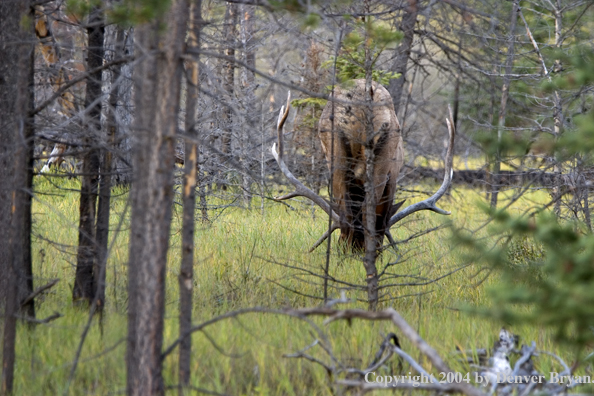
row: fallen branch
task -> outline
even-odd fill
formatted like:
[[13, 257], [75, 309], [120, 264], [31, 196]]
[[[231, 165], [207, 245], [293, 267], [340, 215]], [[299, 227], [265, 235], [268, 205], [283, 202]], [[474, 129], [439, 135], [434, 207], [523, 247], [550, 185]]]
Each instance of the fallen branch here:
[[[277, 310], [258, 307], [254, 307], [226, 313], [194, 326], [186, 333], [173, 342], [162, 354], [162, 359], [174, 351], [177, 346], [186, 337], [197, 331], [201, 331], [206, 327], [217, 322], [250, 313], [263, 313], [289, 316], [305, 320], [311, 316], [322, 316], [327, 317], [323, 324], [328, 324], [337, 320], [344, 320], [359, 319], [375, 321], [386, 320], [391, 321], [412, 344], [424, 354], [438, 371], [446, 374], [452, 371], [433, 348], [423, 340], [420, 336], [404, 319], [397, 311], [391, 308], [380, 311], [368, 311], [360, 309], [353, 309], [337, 310], [325, 307]], [[401, 385], [406, 389], [435, 390], [447, 393], [459, 392], [469, 396], [487, 396], [484, 392], [470, 384], [458, 383], [450, 384], [424, 384], [417, 386], [410, 384]], [[380, 389], [374, 384], [369, 384], [358, 381], [338, 381], [337, 384], [352, 386], [357, 386], [363, 390]], [[318, 327], [308, 321], [311, 326]], [[319, 330], [318, 333], [324, 334]], [[324, 342], [319, 345], [323, 346]]]
[[50, 322], [63, 316], [63, 315], [57, 312], [55, 312], [55, 313], [44, 319], [38, 319], [26, 316], [16, 315], [15, 314], [16, 318], [23, 320], [30, 323], [39, 324], [45, 324]]
[[35, 290], [21, 302], [21, 307], [26, 305], [39, 295], [45, 291], [53, 287], [54, 286], [58, 283], [60, 279], [54, 279], [48, 283], [40, 287], [39, 287]]

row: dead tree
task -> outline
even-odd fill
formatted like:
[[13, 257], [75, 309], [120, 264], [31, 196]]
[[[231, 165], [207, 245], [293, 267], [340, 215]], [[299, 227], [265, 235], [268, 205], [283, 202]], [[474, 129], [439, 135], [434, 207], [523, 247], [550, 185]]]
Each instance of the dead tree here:
[[[223, 90], [225, 99], [221, 105], [220, 121], [221, 129], [221, 152], [224, 156], [223, 161], [228, 160], [232, 155], [233, 119], [233, 112], [230, 106], [234, 97], [235, 85], [234, 81], [235, 69], [235, 64], [232, 59], [235, 57], [235, 43], [237, 32], [237, 21], [238, 5], [230, 2], [227, 5], [224, 19], [223, 38], [225, 47], [224, 52], [225, 58], [221, 60], [221, 68], [220, 70]], [[226, 184], [227, 176], [222, 174], [218, 183], [220, 188], [226, 189]]]
[[[510, 26], [508, 45], [505, 68], [505, 74], [502, 88], [501, 101], [499, 112], [497, 134], [497, 141], [501, 142], [503, 131], [505, 127], [506, 114], [510, 83], [510, 79], [509, 75], [511, 74], [514, 59], [515, 31], [519, 9], [519, 0], [515, 0], [513, 4]], [[498, 195], [499, 174], [501, 166], [501, 154], [499, 149], [496, 154], [495, 163], [493, 169], [493, 189], [491, 193], [491, 207], [496, 209], [497, 205]]]
[[[111, 70], [111, 90], [109, 94], [106, 119], [106, 146], [101, 151], [100, 183], [97, 210], [96, 233], [95, 237], [96, 249], [96, 256], [93, 271], [94, 297], [97, 309], [102, 311], [105, 304], [106, 265], [107, 265], [110, 210], [114, 152], [116, 148], [116, 137], [118, 133], [118, 126], [116, 114], [116, 110], [118, 99], [118, 86], [121, 75], [121, 65], [115, 65]], [[115, 59], [123, 57], [123, 50], [125, 37], [124, 30], [118, 26], [114, 28], [113, 54]]]
[[79, 213], [79, 228], [76, 273], [73, 291], [73, 301], [85, 301], [89, 304], [93, 300], [96, 288], [94, 284], [94, 270], [97, 266], [96, 257], [97, 250], [95, 238], [97, 196], [99, 177], [99, 165], [100, 161], [98, 143], [99, 143], [102, 87], [102, 70], [104, 50], [104, 29], [103, 12], [101, 6], [94, 6], [89, 16], [87, 32], [88, 38], [88, 51], [87, 70], [99, 70], [89, 74], [86, 86], [85, 106], [87, 113], [84, 119], [84, 135], [85, 151], [83, 159]]
[[400, 29], [403, 33], [403, 38], [396, 51], [396, 56], [391, 70], [398, 73], [402, 76], [400, 78], [391, 80], [388, 89], [392, 97], [396, 114], [398, 114], [404, 85], [407, 80], [407, 67], [413, 45], [414, 33], [414, 28], [416, 23], [419, 10], [421, 6], [419, 0], [408, 0], [400, 25]]

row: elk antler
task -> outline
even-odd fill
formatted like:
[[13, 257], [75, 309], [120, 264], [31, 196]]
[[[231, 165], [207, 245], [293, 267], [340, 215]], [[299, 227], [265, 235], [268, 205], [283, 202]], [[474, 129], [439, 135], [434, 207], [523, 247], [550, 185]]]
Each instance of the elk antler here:
[[335, 225], [328, 231], [324, 235], [312, 249], [314, 249], [330, 234], [337, 229], [340, 219], [337, 213], [333, 211], [329, 203], [323, 198], [315, 193], [300, 182], [290, 171], [282, 159], [283, 153], [283, 127], [289, 113], [290, 103], [290, 91], [287, 99], [286, 108], [282, 105], [279, 115], [277, 124], [278, 144], [279, 150], [277, 153], [276, 143], [271, 147], [271, 151], [282, 172], [295, 188], [295, 191], [280, 197], [275, 197], [275, 200], [281, 201], [295, 197], [302, 196], [310, 199], [329, 215], [332, 219]]
[[438, 190], [434, 195], [427, 199], [409, 206], [392, 216], [388, 223], [388, 229], [395, 224], [407, 216], [415, 212], [422, 210], [430, 210], [443, 215], [449, 215], [452, 213], [436, 206], [437, 201], [443, 196], [451, 184], [453, 173], [453, 150], [455, 135], [455, 126], [451, 109], [448, 105], [449, 113], [449, 118], [446, 118], [449, 134], [449, 142], [446, 154], [444, 177], [442, 184]]

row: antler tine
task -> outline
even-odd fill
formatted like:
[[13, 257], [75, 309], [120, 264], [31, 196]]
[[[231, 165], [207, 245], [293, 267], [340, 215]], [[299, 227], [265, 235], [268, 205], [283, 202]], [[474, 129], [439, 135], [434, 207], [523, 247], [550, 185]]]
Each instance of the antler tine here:
[[453, 161], [455, 133], [455, 127], [451, 108], [448, 105], [449, 117], [446, 117], [446, 121], [449, 133], [449, 143], [446, 153], [444, 175], [443, 181], [439, 189], [434, 195], [427, 199], [409, 206], [392, 216], [388, 224], [388, 229], [395, 224], [412, 213], [422, 210], [430, 210], [443, 215], [449, 215], [452, 213], [436, 206], [437, 201], [445, 194], [451, 183], [453, 175]]
[[328, 202], [301, 183], [290, 171], [282, 159], [283, 147], [283, 136], [282, 130], [288, 116], [290, 108], [290, 92], [289, 92], [286, 106], [282, 106], [278, 119], [277, 128], [279, 151], [277, 152], [276, 143], [272, 145], [271, 152], [273, 156], [278, 164], [280, 169], [285, 176], [295, 188], [295, 191], [286, 195], [274, 198], [279, 201], [299, 196], [302, 196], [310, 199], [329, 215], [332, 219], [334, 223], [338, 224], [340, 220], [339, 216], [332, 209]]

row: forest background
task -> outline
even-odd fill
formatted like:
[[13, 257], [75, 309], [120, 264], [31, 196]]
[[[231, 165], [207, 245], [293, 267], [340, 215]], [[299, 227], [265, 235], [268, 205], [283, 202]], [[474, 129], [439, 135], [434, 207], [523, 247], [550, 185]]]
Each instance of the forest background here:
[[[2, 315], [2, 394], [206, 394], [340, 394], [352, 388], [366, 391], [361, 374], [376, 364], [375, 353], [395, 331], [404, 351], [420, 351], [416, 360], [429, 372], [473, 370], [453, 352], [488, 348], [503, 325], [571, 364], [570, 373], [584, 375], [591, 373], [594, 317], [594, 244], [590, 214], [594, 120], [592, 109], [594, 6], [590, 0], [493, 0], [243, 1], [122, 0], [14, 1], [0, 3], [0, 311]], [[436, 192], [446, 169], [448, 104], [456, 133], [453, 180], [440, 205], [453, 213], [448, 217], [420, 211], [399, 224], [373, 264], [379, 268], [377, 298], [370, 301], [363, 254], [342, 249], [337, 234], [309, 254], [308, 250], [330, 225], [325, 213], [303, 198], [280, 202], [274, 198], [290, 189], [269, 149], [277, 140], [277, 117], [290, 89], [293, 98], [285, 132], [285, 161], [295, 176], [313, 191], [328, 198], [329, 173], [317, 134], [317, 122], [333, 88], [351, 79], [368, 77], [387, 86], [402, 128], [405, 157], [395, 201], [419, 202]], [[409, 331], [421, 336], [450, 366], [443, 366], [408, 336]], [[560, 371], [558, 358], [542, 353], [538, 359], [540, 372]], [[397, 359], [384, 359], [380, 368], [386, 374], [400, 373]], [[469, 395], [482, 390], [462, 387], [455, 390]]]

